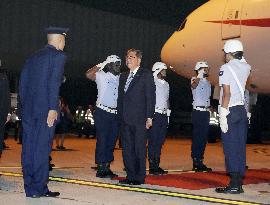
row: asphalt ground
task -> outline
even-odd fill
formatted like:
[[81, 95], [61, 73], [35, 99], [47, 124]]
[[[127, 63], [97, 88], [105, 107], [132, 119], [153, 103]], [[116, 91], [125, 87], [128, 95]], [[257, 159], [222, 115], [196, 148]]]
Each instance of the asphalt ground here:
[[[245, 193], [238, 195], [227, 195], [215, 193], [213, 188], [193, 190], [145, 184], [140, 186], [127, 186], [119, 185], [117, 180], [95, 178], [95, 170], [90, 167], [95, 167], [95, 139], [78, 138], [75, 136], [70, 135], [66, 137], [65, 146], [68, 151], [52, 151], [53, 162], [56, 166], [50, 174], [50, 179], [49, 188], [53, 191], [58, 191], [62, 194], [57, 198], [44, 198], [34, 199], [25, 197], [23, 186], [23, 180], [21, 176], [21, 167], [20, 163], [21, 145], [18, 145], [11, 136], [6, 142], [10, 148], [4, 152], [0, 161], [0, 194], [0, 205], [41, 205], [45, 204], [56, 205], [64, 205], [75, 204], [82, 205], [86, 204], [97, 205], [127, 205], [131, 204], [150, 205], [159, 204], [172, 205], [222, 204], [270, 204], [270, 187], [269, 183], [265, 183], [244, 185]], [[191, 139], [178, 139], [168, 138], [165, 143], [162, 150], [161, 167], [167, 169], [172, 173], [182, 174], [192, 169], [192, 162], [190, 156]], [[256, 145], [247, 145], [247, 165], [252, 169], [270, 168], [270, 144], [260, 144]], [[224, 157], [221, 142], [208, 144], [205, 153], [205, 163], [215, 171], [224, 171]], [[111, 166], [112, 170], [116, 172], [119, 176], [125, 176], [122, 159], [122, 149], [115, 149], [115, 159]]]

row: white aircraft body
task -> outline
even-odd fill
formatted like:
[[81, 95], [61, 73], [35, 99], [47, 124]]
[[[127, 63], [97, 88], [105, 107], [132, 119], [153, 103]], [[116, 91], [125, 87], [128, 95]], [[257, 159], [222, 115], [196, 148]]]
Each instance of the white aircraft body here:
[[211, 0], [206, 3], [191, 13], [182, 24], [178, 31], [174, 32], [162, 49], [161, 54], [162, 61], [173, 68], [170, 68], [180, 75], [190, 79], [195, 74], [193, 69], [197, 61], [208, 61], [210, 68], [210, 80], [213, 85], [218, 85], [218, 75], [220, 66], [224, 63], [224, 54], [222, 50], [225, 41], [229, 39], [238, 39], [242, 41], [244, 46], [244, 56], [247, 61], [252, 67], [252, 74], [249, 83], [254, 89], [250, 88], [253, 92], [266, 93], [270, 93], [270, 0]]

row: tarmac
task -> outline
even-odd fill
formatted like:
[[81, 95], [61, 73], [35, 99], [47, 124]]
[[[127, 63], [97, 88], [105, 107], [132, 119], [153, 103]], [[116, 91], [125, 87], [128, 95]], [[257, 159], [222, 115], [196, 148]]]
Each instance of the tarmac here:
[[[251, 184], [243, 186], [245, 193], [237, 195], [215, 193], [213, 188], [194, 190], [145, 184], [138, 186], [129, 186], [119, 185], [117, 180], [95, 178], [95, 170], [90, 167], [95, 167], [95, 139], [78, 138], [72, 135], [66, 137], [64, 146], [68, 149], [65, 151], [57, 151], [55, 149], [52, 153], [53, 162], [56, 166], [50, 174], [49, 190], [61, 192], [60, 197], [54, 198], [48, 198], [44, 197], [36, 199], [25, 197], [23, 186], [23, 180], [21, 174], [21, 146], [11, 137], [5, 142], [10, 148], [4, 151], [0, 163], [0, 205], [105, 205], [128, 205], [132, 204], [145, 205], [186, 205], [231, 204], [239, 204], [243, 205], [252, 204], [270, 204], [270, 183]], [[163, 146], [161, 162], [161, 167], [167, 169], [172, 173], [180, 174], [192, 169], [192, 162], [190, 156], [191, 139], [168, 138]], [[247, 165], [252, 169], [270, 168], [270, 143], [264, 144], [247, 144]], [[215, 171], [224, 171], [224, 157], [222, 148], [222, 144], [218, 141], [217, 143], [208, 144], [205, 153], [205, 163]], [[122, 158], [122, 150], [117, 148], [115, 151], [115, 159], [110, 168], [120, 176], [125, 177], [125, 173]]]

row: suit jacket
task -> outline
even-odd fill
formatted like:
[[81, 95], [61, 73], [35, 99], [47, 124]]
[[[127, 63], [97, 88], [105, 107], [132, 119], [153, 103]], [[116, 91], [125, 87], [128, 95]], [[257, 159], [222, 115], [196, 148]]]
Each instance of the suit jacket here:
[[118, 98], [117, 107], [118, 117], [121, 123], [125, 123], [131, 125], [139, 125], [137, 124], [145, 125], [147, 118], [153, 118], [155, 107], [155, 100], [156, 100], [154, 79], [151, 71], [141, 68], [139, 68], [133, 79], [130, 84], [126, 92], [124, 90], [125, 85], [130, 71], [121, 73], [119, 81]]
[[19, 94], [20, 98], [22, 119], [46, 119], [48, 114], [48, 110], [58, 110], [59, 104], [59, 87], [60, 87], [64, 70], [64, 66], [66, 61], [66, 56], [63, 51], [57, 50], [53, 45], [47, 45], [42, 49], [33, 54], [26, 62], [23, 67], [20, 78], [19, 87]]
[[6, 120], [7, 115], [10, 111], [11, 103], [10, 93], [9, 86], [9, 82], [6, 74], [4, 73], [6, 72], [0, 72], [0, 106], [0, 122], [5, 122]]

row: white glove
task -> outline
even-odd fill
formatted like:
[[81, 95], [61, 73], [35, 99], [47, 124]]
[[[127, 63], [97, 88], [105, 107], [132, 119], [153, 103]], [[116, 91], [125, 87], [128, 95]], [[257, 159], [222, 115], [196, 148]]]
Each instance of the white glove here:
[[8, 113], [5, 124], [11, 120], [11, 115], [12, 114]]
[[167, 109], [167, 116], [169, 117], [171, 113], [171, 110], [169, 109]]
[[220, 119], [219, 117], [220, 122], [220, 126], [223, 133], [226, 133], [228, 130], [227, 115], [230, 113], [228, 109], [225, 108], [220, 106], [219, 109], [219, 115]]
[[103, 70], [103, 69], [106, 65], [108, 62], [106, 61], [103, 62], [98, 64], [95, 66], [99, 68], [99, 71]]
[[168, 126], [170, 121], [171, 110], [169, 109], [167, 109], [167, 113], [168, 121]]
[[251, 113], [249, 112], [247, 112], [247, 117], [250, 121], [251, 115]]
[[197, 79], [198, 78], [203, 79], [204, 77], [204, 69], [202, 69], [198, 71]]

